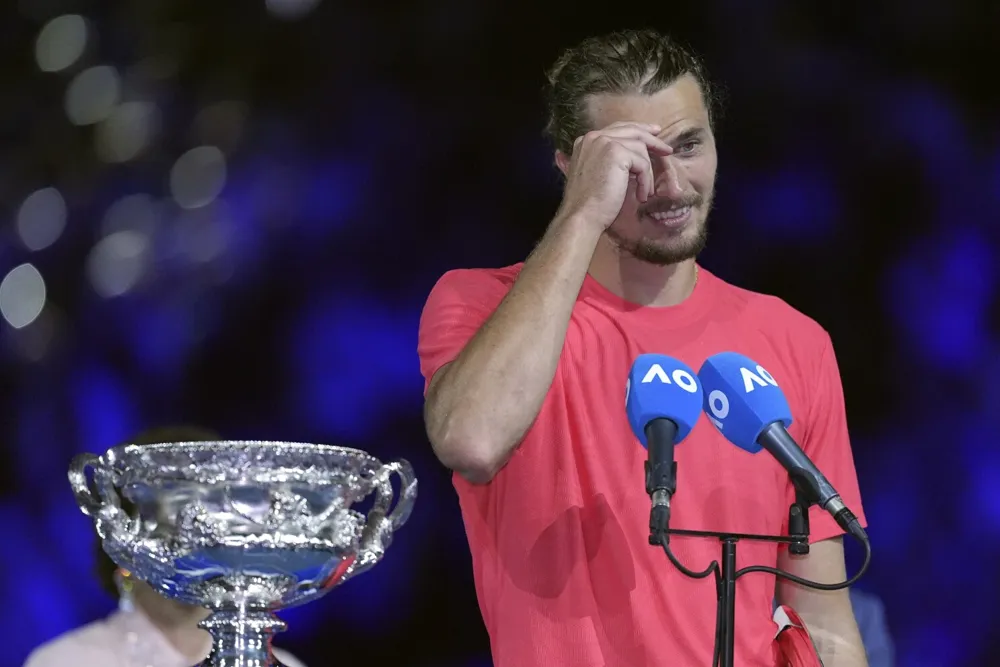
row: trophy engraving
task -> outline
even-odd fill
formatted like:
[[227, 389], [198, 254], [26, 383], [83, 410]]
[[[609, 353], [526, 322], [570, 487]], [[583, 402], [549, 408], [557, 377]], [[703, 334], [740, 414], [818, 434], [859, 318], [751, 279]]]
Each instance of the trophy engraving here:
[[[306, 603], [380, 562], [394, 534], [410, 517], [418, 488], [411, 465], [403, 459], [385, 464], [363, 451], [335, 446], [261, 441], [221, 441], [118, 446], [101, 455], [79, 454], [70, 465], [69, 478], [78, 506], [93, 520], [105, 551], [118, 564], [169, 597], [208, 608], [213, 612], [200, 626], [213, 634], [213, 649], [203, 665], [215, 667], [267, 667], [279, 665], [270, 652], [271, 637], [286, 627], [273, 611]], [[399, 477], [399, 492], [393, 495], [392, 476]], [[370, 505], [365, 515], [353, 508]], [[92, 469], [92, 482], [87, 479], [87, 468]]]

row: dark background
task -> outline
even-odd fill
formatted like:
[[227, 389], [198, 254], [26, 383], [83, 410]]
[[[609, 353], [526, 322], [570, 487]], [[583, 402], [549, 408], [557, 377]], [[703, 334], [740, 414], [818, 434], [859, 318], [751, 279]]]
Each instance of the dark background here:
[[362, 2], [299, 0], [77, 2], [69, 0], [23, 0], [0, 8], [0, 273], [0, 425], [0, 621], [3, 665], [19, 665], [33, 647], [114, 607], [91, 578], [93, 531], [70, 495], [65, 469], [73, 453], [103, 450], [146, 426], [183, 422], [213, 427], [234, 438], [302, 440], [358, 446], [386, 459], [405, 456], [416, 466], [421, 484], [417, 509], [380, 566], [312, 604], [284, 614], [291, 627], [279, 640], [308, 663], [471, 667], [490, 664], [457, 504], [449, 480], [430, 455], [421, 420], [422, 384], [415, 351], [419, 311], [434, 281], [448, 268], [504, 265], [524, 259], [558, 203], [560, 187], [543, 139], [542, 72], [562, 48], [591, 33], [645, 25], [669, 30], [700, 51], [728, 93], [727, 111], [717, 128], [720, 156], [717, 203], [705, 266], [738, 285], [779, 295], [826, 326], [838, 350], [875, 561], [860, 587], [883, 598], [902, 667], [997, 664], [988, 633], [998, 625], [996, 561], [1000, 556], [1000, 467], [996, 415], [1000, 406], [997, 251], [1000, 246], [1000, 88], [995, 85], [1000, 4], [925, 0], [823, 3], [719, 0], [598, 5], [477, 0]]

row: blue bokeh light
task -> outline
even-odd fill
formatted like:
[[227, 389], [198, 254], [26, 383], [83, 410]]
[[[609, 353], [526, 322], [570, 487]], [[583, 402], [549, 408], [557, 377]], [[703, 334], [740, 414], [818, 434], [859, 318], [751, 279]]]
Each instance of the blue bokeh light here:
[[988, 354], [991, 340], [986, 321], [996, 285], [995, 253], [988, 241], [976, 228], [950, 228], [944, 238], [922, 241], [913, 245], [908, 253], [892, 268], [885, 296], [887, 308], [896, 320], [901, 334], [909, 339], [915, 350], [927, 363], [937, 368], [969, 372]]
[[798, 158], [778, 171], [754, 174], [741, 183], [737, 191], [741, 200], [746, 204], [742, 214], [755, 231], [765, 237], [772, 235], [780, 237], [783, 243], [823, 243], [833, 232], [842, 216], [841, 203], [832, 180], [818, 165], [809, 163], [807, 158]]
[[416, 326], [420, 313], [394, 311], [390, 304], [382, 303], [375, 294], [334, 294], [319, 298], [308, 304], [294, 327], [294, 334], [289, 340], [295, 391], [290, 396], [290, 407], [305, 423], [340, 440], [355, 441], [362, 439], [388, 417], [419, 405], [422, 398], [422, 381], [414, 357]]
[[139, 430], [139, 414], [131, 394], [121, 377], [105, 366], [93, 361], [84, 361], [77, 369], [70, 380], [73, 400], [73, 411], [79, 436], [79, 447], [81, 451], [102, 452], [112, 445], [122, 442]]

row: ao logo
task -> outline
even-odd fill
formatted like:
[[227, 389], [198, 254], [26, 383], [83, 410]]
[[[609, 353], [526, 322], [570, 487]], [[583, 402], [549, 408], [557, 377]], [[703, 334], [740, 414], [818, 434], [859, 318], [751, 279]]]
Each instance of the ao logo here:
[[653, 364], [642, 379], [641, 383], [650, 383], [655, 379], [666, 384], [675, 384], [690, 393], [696, 393], [698, 389], [698, 385], [696, 379], [689, 373], [682, 369], [675, 369], [669, 377], [662, 367], [658, 364]]
[[[719, 388], [709, 392], [707, 404], [711, 413], [709, 416], [714, 425], [719, 429], [723, 429], [722, 421], [728, 416], [730, 409], [730, 402], [727, 395]], [[744, 367], [739, 368], [745, 391], [748, 394], [754, 391], [757, 385], [764, 387], [769, 385], [777, 387], [777, 382], [759, 363], [755, 369], [756, 373]]]

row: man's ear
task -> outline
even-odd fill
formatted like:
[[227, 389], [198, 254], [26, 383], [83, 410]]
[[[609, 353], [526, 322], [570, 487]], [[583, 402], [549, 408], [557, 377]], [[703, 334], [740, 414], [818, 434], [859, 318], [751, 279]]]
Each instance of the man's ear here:
[[558, 149], [555, 152], [555, 163], [564, 176], [564, 177], [568, 177], [568, 170], [570, 161], [570, 157]]

